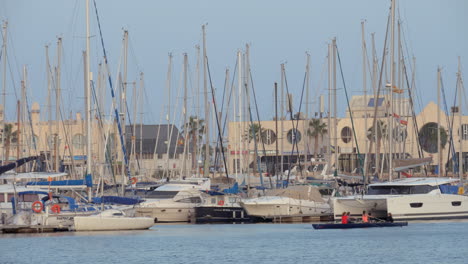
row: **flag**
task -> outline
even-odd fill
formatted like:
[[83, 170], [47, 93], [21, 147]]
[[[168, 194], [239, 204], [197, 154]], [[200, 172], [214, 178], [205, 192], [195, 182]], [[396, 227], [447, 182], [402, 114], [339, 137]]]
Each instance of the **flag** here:
[[411, 177], [412, 177], [412, 175], [408, 173], [404, 172], [400, 172], [403, 173], [401, 174], [408, 178]]
[[404, 91], [401, 89], [399, 89], [395, 86], [394, 85], [392, 91], [395, 93], [402, 94]]
[[408, 121], [404, 120], [400, 120], [400, 124], [405, 125], [405, 127], [408, 123]]
[[396, 120], [398, 122], [401, 124], [406, 126], [408, 123], [408, 121], [401, 119], [401, 118], [398, 114], [394, 113], [393, 112], [393, 116]]

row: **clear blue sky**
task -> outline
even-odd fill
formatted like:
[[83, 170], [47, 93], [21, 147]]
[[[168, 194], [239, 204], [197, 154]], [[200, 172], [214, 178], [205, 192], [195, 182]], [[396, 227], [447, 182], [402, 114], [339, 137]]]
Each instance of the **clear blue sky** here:
[[[182, 53], [188, 52], [191, 71], [195, 73], [196, 55], [194, 46], [201, 43], [201, 24], [207, 23], [208, 54], [214, 84], [220, 93], [224, 83], [224, 73], [226, 66], [233, 70], [237, 50], [243, 49], [246, 43], [251, 43], [251, 65], [257, 96], [261, 98], [260, 107], [261, 119], [270, 119], [273, 115], [273, 83], [280, 80], [280, 63], [285, 62], [289, 87], [298, 103], [304, 74], [306, 50], [311, 54], [311, 90], [313, 95], [326, 94], [326, 72], [321, 73], [326, 59], [327, 43], [336, 36], [343, 63], [346, 82], [351, 94], [359, 94], [362, 89], [361, 56], [361, 20], [366, 19], [367, 43], [370, 48], [370, 33], [375, 31], [378, 55], [382, 55], [383, 41], [390, 1], [361, 0], [353, 1], [342, 0], [264, 1], [227, 1], [211, 0], [189, 1], [145, 1], [97, 0], [98, 7], [111, 68], [114, 79], [120, 58], [123, 28], [129, 29], [131, 49], [129, 53], [129, 81], [136, 80], [139, 71], [144, 71], [146, 87], [145, 123], [158, 123], [161, 105], [167, 103], [165, 87], [168, 52], [174, 53], [173, 83], [175, 91], [178, 86], [182, 64]], [[82, 111], [83, 95], [82, 51], [85, 47], [84, 0], [45, 0], [37, 1], [15, 0], [2, 0], [0, 4], [0, 19], [9, 21], [9, 52], [12, 75], [8, 76], [9, 109], [13, 108], [13, 77], [15, 87], [19, 89], [21, 66], [27, 65], [31, 101], [39, 101], [43, 110], [46, 103], [46, 77], [44, 44], [50, 44], [51, 59], [55, 60], [56, 36], [63, 35], [64, 55], [62, 84], [66, 112]], [[448, 98], [453, 98], [457, 65], [457, 56], [461, 56], [464, 66], [468, 63], [468, 35], [466, 29], [468, 25], [468, 0], [413, 0], [400, 2], [399, 8], [410, 56], [417, 56], [417, 82], [423, 104], [436, 100], [436, 69], [439, 64], [443, 69], [443, 76]], [[91, 30], [94, 37], [91, 41], [93, 70], [96, 74], [96, 64], [102, 60], [94, 7], [91, 10]], [[344, 95], [342, 89], [339, 93], [339, 112], [344, 113]], [[14, 112], [7, 111], [9, 120], [14, 118]]]

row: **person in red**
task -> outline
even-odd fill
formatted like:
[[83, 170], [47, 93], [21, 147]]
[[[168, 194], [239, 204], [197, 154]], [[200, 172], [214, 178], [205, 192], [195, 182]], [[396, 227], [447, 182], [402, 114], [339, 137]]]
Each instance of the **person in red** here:
[[346, 212], [344, 212], [342, 213], [341, 222], [343, 224], [348, 224], [348, 214], [347, 216]]
[[366, 212], [367, 211], [363, 211], [362, 216], [362, 222], [364, 223], [368, 223], [369, 222], [369, 218]]

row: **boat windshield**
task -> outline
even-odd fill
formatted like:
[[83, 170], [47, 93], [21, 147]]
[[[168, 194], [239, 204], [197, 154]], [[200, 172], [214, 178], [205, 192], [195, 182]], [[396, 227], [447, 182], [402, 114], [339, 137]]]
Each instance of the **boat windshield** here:
[[412, 186], [369, 186], [367, 195], [398, 195], [419, 194], [423, 194], [428, 193], [433, 190], [438, 188], [438, 186], [422, 185], [416, 185]]
[[169, 199], [175, 197], [179, 191], [147, 191], [145, 195], [146, 198], [163, 199]]

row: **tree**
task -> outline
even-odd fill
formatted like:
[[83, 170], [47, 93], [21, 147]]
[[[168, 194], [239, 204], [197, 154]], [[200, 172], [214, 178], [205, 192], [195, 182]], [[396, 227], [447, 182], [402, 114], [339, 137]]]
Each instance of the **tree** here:
[[248, 140], [249, 144], [254, 138], [254, 134], [255, 136], [255, 140], [256, 138], [257, 142], [260, 140], [260, 136], [263, 136], [264, 132], [263, 126], [262, 128], [261, 125], [257, 123], [252, 123], [254, 124], [250, 124], [248, 128], [246, 130], [244, 134], [244, 139], [247, 140]]
[[5, 140], [4, 145], [5, 151], [5, 155], [4, 159], [6, 163], [9, 159], [9, 154], [10, 150], [11, 140], [14, 136], [12, 131], [13, 129], [13, 128], [12, 124], [5, 124], [4, 126], [4, 130], [3, 132], [4, 136], [3, 136]]
[[307, 130], [307, 135], [314, 138], [314, 157], [317, 157], [318, 142], [318, 138], [321, 137], [322, 142], [324, 134], [328, 133], [327, 126], [326, 124], [321, 122], [321, 119], [315, 118], [314, 118], [309, 121], [309, 127]]
[[[190, 142], [192, 146], [191, 148], [192, 160], [192, 169], [195, 169], [197, 166], [197, 159], [196, 155], [198, 148], [198, 142], [202, 140], [205, 128], [204, 121], [203, 119], [200, 119], [196, 116], [190, 116], [189, 121], [185, 124], [182, 132], [184, 135], [187, 134], [187, 137], [191, 139]], [[187, 140], [186, 139], [185, 144], [187, 144]], [[197, 136], [197, 132], [198, 134], [198, 139]]]
[[380, 155], [381, 143], [383, 138], [387, 139], [388, 137], [388, 132], [387, 125], [384, 121], [380, 120], [377, 120], [376, 125], [377, 129], [374, 129], [374, 126], [368, 129], [367, 136], [373, 143], [375, 140], [375, 135], [377, 135], [376, 150], [376, 154], [375, 171], [377, 172], [380, 166]]

